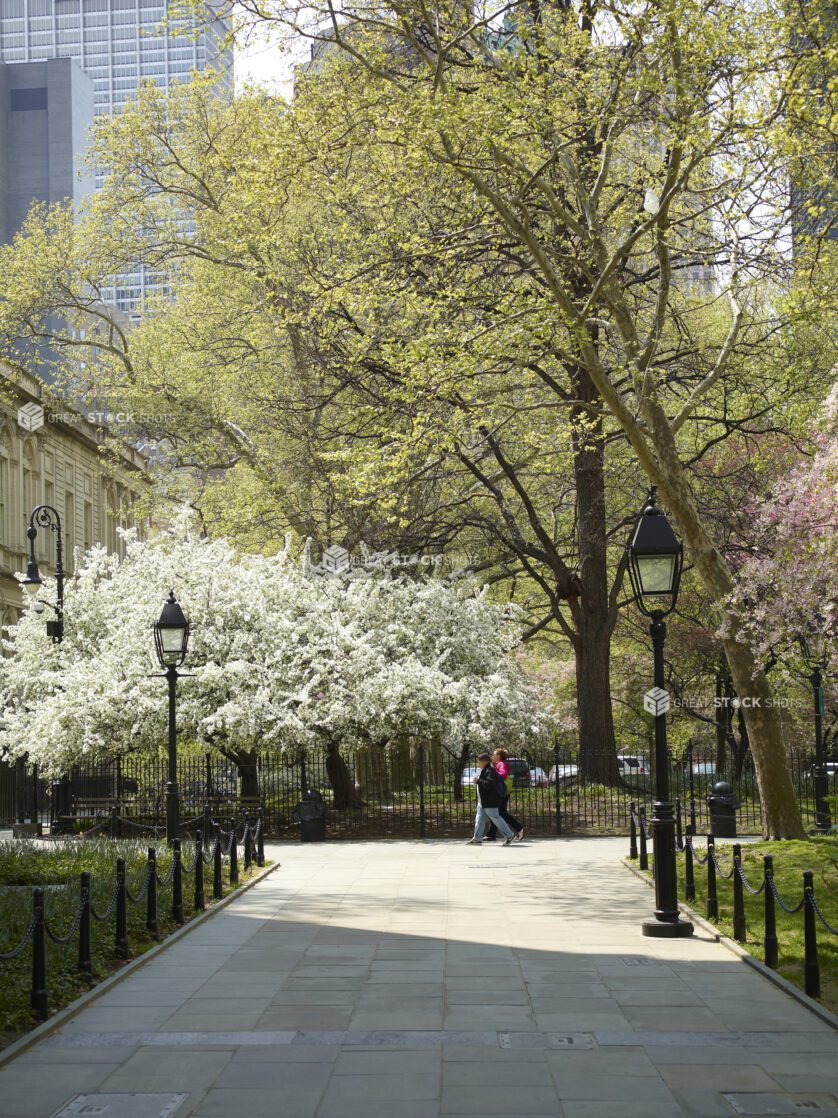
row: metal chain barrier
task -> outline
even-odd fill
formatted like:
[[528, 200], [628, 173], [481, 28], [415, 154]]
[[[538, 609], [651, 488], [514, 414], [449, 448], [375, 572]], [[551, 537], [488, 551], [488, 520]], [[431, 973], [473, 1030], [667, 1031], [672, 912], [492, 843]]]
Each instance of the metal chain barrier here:
[[810, 903], [816, 915], [825, 929], [832, 935], [838, 935], [838, 928], [833, 927], [826, 919], [823, 915], [816, 901], [813, 890], [807, 890]]
[[205, 849], [202, 853], [203, 861], [208, 865], [212, 863], [214, 859], [216, 850], [220, 841], [217, 835], [211, 848]]
[[710, 851], [702, 858], [697, 852], [694, 845], [693, 836], [686, 836], [685, 845], [689, 845], [693, 858], [698, 865], [705, 865], [709, 861], [710, 855]]
[[794, 915], [802, 909], [806, 902], [806, 896], [805, 892], [800, 902], [793, 908], [787, 906], [780, 896], [778, 891], [772, 874], [765, 877], [768, 882], [772, 893], [776, 901], [785, 912], [790, 915]]
[[62, 945], [68, 944], [75, 934], [81, 922], [88, 900], [87, 895], [82, 894], [77, 912], [69, 930], [64, 936], [59, 936], [50, 928], [49, 923], [45, 920], [44, 926], [47, 935], [51, 941], [57, 944]]
[[182, 872], [188, 875], [192, 874], [197, 864], [199, 856], [197, 846], [196, 847], [195, 855], [190, 865], [186, 865], [182, 860], [181, 863]]
[[176, 858], [173, 857], [171, 868], [165, 878], [162, 878], [157, 874], [157, 884], [162, 888], [166, 888], [172, 881], [175, 872]]
[[109, 918], [115, 907], [119, 891], [119, 881], [115, 885], [113, 894], [109, 905], [106, 911], [102, 914], [98, 914], [91, 903], [90, 908], [91, 916], [98, 922], [103, 922]]
[[18, 946], [10, 952], [6, 953], [0, 953], [0, 961], [8, 961], [14, 959], [22, 952], [32, 937], [37, 920], [33, 917], [27, 930]]
[[132, 903], [137, 904], [144, 898], [150, 885], [153, 872], [154, 872], [153, 866], [150, 862], [147, 867], [146, 875], [142, 886], [139, 892], [135, 895], [131, 893], [126, 880], [125, 891], [127, 899]]
[[734, 863], [738, 875], [747, 891], [753, 896], [758, 896], [764, 891], [766, 882], [765, 876], [761, 885], [758, 889], [753, 888], [746, 875], [742, 866], [741, 859], [737, 859]]
[[716, 856], [715, 849], [711, 847], [708, 852], [708, 856], [712, 858], [713, 864], [720, 877], [725, 880], [730, 880], [733, 876], [735, 869], [735, 862], [728, 873], [724, 872], [721, 867]]

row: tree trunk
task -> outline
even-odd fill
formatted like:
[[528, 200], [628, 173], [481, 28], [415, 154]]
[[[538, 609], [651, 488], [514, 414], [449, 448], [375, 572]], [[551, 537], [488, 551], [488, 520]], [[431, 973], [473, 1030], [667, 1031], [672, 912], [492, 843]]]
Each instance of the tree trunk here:
[[[586, 409], [573, 416], [572, 438], [577, 510], [577, 538], [582, 595], [571, 604], [576, 633], [574, 642], [579, 731], [579, 776], [582, 781], [610, 785], [619, 783], [610, 681], [610, 642], [614, 622], [610, 615], [607, 554], [607, 531], [604, 468], [605, 450], [601, 421], [592, 422], [590, 411]], [[585, 370], [576, 368], [571, 378], [577, 397], [590, 404], [602, 402]]]
[[453, 768], [453, 778], [454, 782], [453, 793], [453, 800], [456, 802], [462, 802], [465, 797], [464, 789], [462, 781], [463, 774], [468, 762], [469, 754], [469, 747], [463, 744], [460, 755], [456, 759]]
[[333, 794], [333, 807], [340, 810], [361, 807], [361, 796], [352, 779], [348, 766], [339, 751], [338, 743], [334, 741], [329, 741], [326, 746], [326, 772], [329, 779]]
[[236, 753], [236, 759], [241, 783], [240, 788], [241, 799], [258, 800], [260, 794], [256, 750], [247, 751], [241, 750]]
[[767, 839], [804, 838], [805, 832], [786, 754], [778, 708], [765, 672], [756, 661], [751, 647], [737, 639], [738, 622], [726, 601], [735, 587], [730, 570], [705, 530], [695, 506], [671, 427], [659, 404], [649, 404], [645, 410], [647, 421], [654, 432], [654, 444], [658, 456], [657, 469], [652, 462], [644, 462], [653, 481], [660, 485], [662, 497], [677, 518], [693, 563], [728, 633], [723, 642], [734, 690], [741, 703], [755, 764], [762, 809], [763, 836]]
[[715, 709], [715, 737], [716, 743], [715, 772], [725, 772], [727, 744], [730, 725], [731, 708], [729, 700], [731, 698], [729, 684], [725, 672], [717, 670], [715, 685], [715, 695], [717, 702]]

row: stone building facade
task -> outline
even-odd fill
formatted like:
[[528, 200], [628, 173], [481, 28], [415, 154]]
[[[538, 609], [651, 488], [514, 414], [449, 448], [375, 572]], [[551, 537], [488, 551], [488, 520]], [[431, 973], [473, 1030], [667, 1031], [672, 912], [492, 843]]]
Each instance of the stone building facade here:
[[[145, 457], [128, 446], [118, 458], [103, 454], [96, 429], [80, 415], [53, 407], [44, 397], [40, 380], [0, 363], [0, 626], [14, 622], [24, 602], [15, 574], [25, 570], [28, 554], [27, 528], [32, 510], [42, 502], [54, 507], [62, 520], [65, 571], [70, 575], [74, 568], [74, 551], [102, 542], [114, 553], [122, 548], [117, 528], [135, 526], [133, 506], [148, 482]], [[43, 574], [54, 573], [55, 553], [54, 533], [41, 529], [36, 540], [36, 556]], [[146, 525], [136, 523], [142, 535]]]

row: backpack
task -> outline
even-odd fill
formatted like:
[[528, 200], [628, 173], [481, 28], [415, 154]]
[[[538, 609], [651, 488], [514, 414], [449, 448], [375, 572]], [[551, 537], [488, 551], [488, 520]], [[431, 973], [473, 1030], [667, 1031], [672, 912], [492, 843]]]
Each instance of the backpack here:
[[498, 788], [498, 792], [501, 799], [505, 799], [509, 796], [510, 786], [507, 781], [511, 782], [512, 776], [511, 771], [508, 778], [505, 779], [494, 769]]

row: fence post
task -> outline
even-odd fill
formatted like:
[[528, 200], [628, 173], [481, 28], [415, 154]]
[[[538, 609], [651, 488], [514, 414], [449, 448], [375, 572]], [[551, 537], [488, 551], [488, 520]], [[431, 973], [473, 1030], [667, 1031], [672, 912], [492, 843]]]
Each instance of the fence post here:
[[682, 810], [680, 797], [676, 797], [675, 801], [676, 823], [676, 846], [677, 850], [683, 850], [684, 846], [683, 835], [683, 831]]
[[816, 917], [814, 908], [813, 871], [804, 871], [803, 875], [804, 895], [804, 977], [806, 994], [814, 998], [818, 998], [821, 992], [820, 973], [818, 954], [816, 928]]
[[220, 823], [214, 823], [215, 841], [213, 867], [213, 895], [215, 899], [221, 899], [223, 895], [222, 868], [221, 835]]
[[121, 837], [120, 830], [120, 822], [118, 805], [114, 804], [111, 808], [111, 839], [118, 839]]
[[127, 906], [125, 872], [125, 862], [124, 858], [118, 858], [116, 864], [116, 889], [115, 912], [115, 949], [122, 959], [127, 959], [129, 955], [127, 937]]
[[90, 979], [92, 978], [90, 915], [90, 872], [82, 871], [80, 877], [80, 895], [81, 915], [79, 925], [78, 971]]
[[244, 867], [245, 873], [249, 871], [252, 865], [252, 837], [250, 827], [250, 815], [249, 811], [245, 811], [244, 816], [245, 828], [243, 837], [244, 851]]
[[46, 1020], [48, 1016], [48, 1007], [46, 983], [46, 953], [44, 899], [44, 893], [42, 887], [36, 887], [33, 891], [33, 909], [34, 923], [33, 936], [31, 1006], [36, 1012], [41, 1020]]
[[211, 809], [209, 804], [205, 804], [204, 811], [203, 826], [203, 841], [206, 846], [211, 841], [212, 829]]
[[633, 860], [637, 859], [638, 855], [637, 838], [637, 829], [635, 816], [636, 806], [635, 801], [631, 800], [629, 805], [630, 811], [630, 841], [629, 858]]
[[687, 824], [686, 829], [687, 839], [685, 845], [685, 900], [692, 903], [695, 899], [695, 888], [694, 865], [692, 842], [693, 830], [691, 824]]
[[744, 905], [744, 895], [743, 884], [740, 872], [741, 866], [741, 844], [733, 844], [733, 872], [732, 876], [733, 896], [733, 938], [743, 944], [746, 940], [746, 919]]
[[157, 875], [156, 848], [150, 847], [148, 851], [148, 867], [149, 881], [147, 893], [147, 904], [146, 927], [153, 935], [156, 940], [158, 936], [157, 893]]
[[716, 882], [715, 859], [715, 844], [713, 835], [710, 832], [707, 836], [707, 849], [708, 853], [707, 862], [708, 875], [707, 886], [706, 915], [708, 919], [718, 918], [718, 904]]
[[645, 806], [641, 805], [638, 810], [639, 826], [639, 841], [640, 845], [639, 854], [639, 868], [642, 870], [648, 870], [648, 856], [646, 832], [645, 821]]
[[194, 891], [194, 909], [201, 911], [205, 910], [203, 846], [202, 833], [198, 829], [196, 836], [195, 880]]
[[775, 900], [773, 890], [773, 855], [764, 855], [764, 964], [772, 969], [777, 969], [778, 963], [778, 940], [776, 932], [776, 919]]
[[175, 923], [181, 925], [185, 924], [183, 906], [182, 881], [181, 842], [180, 838], [174, 838], [172, 842], [173, 856], [174, 862], [172, 884], [172, 918]]
[[230, 855], [230, 879], [231, 885], [236, 885], [239, 883], [238, 860], [238, 848], [236, 830], [236, 821], [234, 815], [230, 823], [231, 830]]
[[257, 866], [263, 867], [265, 863], [264, 846], [264, 835], [265, 817], [264, 806], [260, 806], [259, 810], [257, 838], [257, 852], [256, 856]]
[[420, 744], [418, 748], [418, 772], [419, 794], [419, 831], [421, 839], [426, 836], [425, 786], [424, 745]]

